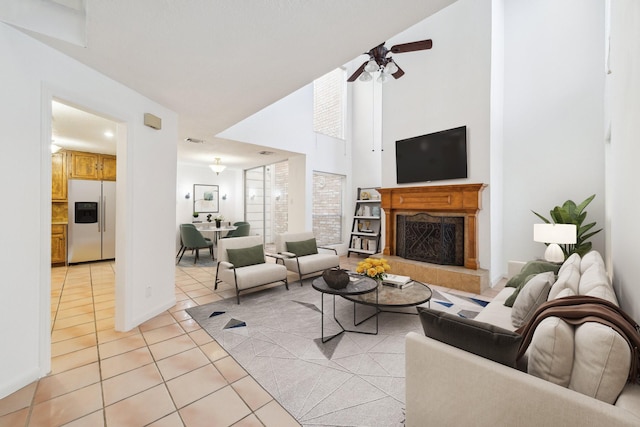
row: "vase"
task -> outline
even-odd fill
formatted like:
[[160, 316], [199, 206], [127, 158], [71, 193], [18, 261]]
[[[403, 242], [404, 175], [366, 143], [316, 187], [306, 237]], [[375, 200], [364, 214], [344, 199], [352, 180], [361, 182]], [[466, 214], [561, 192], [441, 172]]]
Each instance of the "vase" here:
[[221, 226], [221, 220], [216, 219], [215, 221], [216, 227], [216, 228], [220, 228]]

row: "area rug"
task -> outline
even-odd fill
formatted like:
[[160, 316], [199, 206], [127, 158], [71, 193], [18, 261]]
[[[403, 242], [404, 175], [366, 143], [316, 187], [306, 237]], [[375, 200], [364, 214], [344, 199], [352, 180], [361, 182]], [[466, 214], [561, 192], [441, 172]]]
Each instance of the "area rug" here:
[[[240, 305], [232, 298], [188, 309], [187, 312], [277, 400], [304, 426], [401, 426], [404, 420], [404, 336], [411, 331], [422, 333], [422, 327], [418, 316], [409, 314], [381, 313], [379, 317], [379, 333], [375, 335], [344, 333], [326, 343], [321, 343], [321, 296], [306, 280], [303, 287], [293, 283], [288, 291], [282, 286], [242, 295]], [[431, 307], [473, 318], [486, 302], [435, 290]], [[336, 301], [336, 316], [347, 329], [353, 328], [353, 304], [338, 297]], [[332, 296], [324, 295], [324, 337], [339, 333], [339, 328], [333, 321]], [[375, 320], [371, 319], [358, 326], [357, 330], [372, 331], [375, 327]], [[374, 312], [372, 308], [358, 305], [358, 320]]]

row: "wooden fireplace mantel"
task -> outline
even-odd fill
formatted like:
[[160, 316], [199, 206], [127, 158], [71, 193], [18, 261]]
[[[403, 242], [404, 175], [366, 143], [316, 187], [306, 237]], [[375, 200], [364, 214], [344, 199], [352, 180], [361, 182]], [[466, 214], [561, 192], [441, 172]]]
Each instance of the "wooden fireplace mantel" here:
[[415, 187], [381, 188], [377, 190], [381, 195], [381, 206], [385, 214], [385, 244], [384, 255], [396, 255], [396, 214], [401, 213], [416, 213], [421, 212], [463, 216], [465, 220], [464, 253], [464, 267], [471, 269], [478, 269], [477, 228], [477, 214], [481, 207], [481, 193], [487, 184], [464, 184], [460, 185], [427, 186]]

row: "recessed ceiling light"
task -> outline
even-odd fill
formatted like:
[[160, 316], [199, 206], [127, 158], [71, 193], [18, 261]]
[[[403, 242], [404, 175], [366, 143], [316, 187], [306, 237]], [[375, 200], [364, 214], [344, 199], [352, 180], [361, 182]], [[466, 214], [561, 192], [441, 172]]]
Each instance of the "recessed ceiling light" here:
[[275, 154], [275, 153], [271, 151], [263, 150], [264, 151], [259, 151], [258, 154], [265, 155], [271, 155]]
[[104, 132], [104, 136], [108, 138], [112, 138], [114, 137], [114, 133], [111, 131], [109, 130]]

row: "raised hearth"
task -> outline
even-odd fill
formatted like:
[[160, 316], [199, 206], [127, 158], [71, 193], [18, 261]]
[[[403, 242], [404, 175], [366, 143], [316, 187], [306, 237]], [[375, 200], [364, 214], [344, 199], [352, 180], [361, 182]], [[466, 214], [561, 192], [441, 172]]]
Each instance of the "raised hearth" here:
[[[392, 268], [391, 273], [411, 277], [411, 278], [430, 285], [435, 285], [477, 294], [481, 294], [490, 287], [489, 272], [484, 269], [468, 269], [463, 267], [431, 264], [402, 258], [397, 256], [384, 256], [388, 261]], [[381, 257], [381, 255], [375, 255], [375, 257]]]

